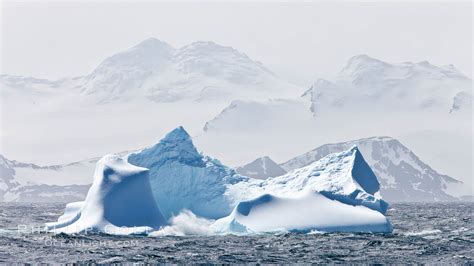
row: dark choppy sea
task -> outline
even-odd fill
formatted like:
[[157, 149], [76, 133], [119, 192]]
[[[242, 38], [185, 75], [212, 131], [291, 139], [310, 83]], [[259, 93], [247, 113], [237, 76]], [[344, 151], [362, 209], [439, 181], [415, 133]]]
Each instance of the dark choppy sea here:
[[19, 224], [33, 228], [46, 222], [55, 221], [62, 212], [65, 204], [26, 204], [0, 203], [0, 262], [13, 262], [36, 263], [41, 262], [64, 263], [82, 262], [87, 263], [140, 262], [173, 263], [426, 263], [449, 264], [474, 264], [474, 246], [473, 212], [474, 203], [398, 204], [392, 204], [388, 214], [394, 226], [394, 234], [358, 234], [342, 233], [320, 234], [289, 234], [250, 236], [205, 236], [167, 237], [122, 237], [103, 235], [82, 235], [72, 236], [30, 232], [21, 234], [16, 231]]

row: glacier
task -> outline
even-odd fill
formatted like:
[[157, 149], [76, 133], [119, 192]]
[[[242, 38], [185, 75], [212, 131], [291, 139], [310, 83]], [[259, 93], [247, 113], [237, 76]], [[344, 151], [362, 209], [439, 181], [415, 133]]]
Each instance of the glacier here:
[[[392, 232], [392, 225], [385, 215], [388, 205], [380, 196], [380, 186], [375, 175], [356, 146], [342, 152], [330, 154], [307, 166], [293, 170], [281, 176], [260, 180], [242, 176], [220, 162], [199, 152], [194, 145], [191, 137], [184, 128], [178, 127], [169, 133], [158, 143], [148, 148], [122, 156], [108, 155], [98, 161], [93, 184], [84, 202], [77, 202], [67, 205], [65, 213], [56, 223], [47, 224], [47, 229], [56, 232], [82, 232], [88, 227], [103, 233], [105, 225], [125, 227], [118, 234], [135, 233], [155, 231], [149, 235], [156, 236], [179, 233], [187, 230], [191, 232], [202, 231], [215, 234], [248, 234], [279, 231], [304, 231], [315, 230], [329, 232]], [[190, 226], [188, 219], [203, 224], [211, 230], [203, 230]]]

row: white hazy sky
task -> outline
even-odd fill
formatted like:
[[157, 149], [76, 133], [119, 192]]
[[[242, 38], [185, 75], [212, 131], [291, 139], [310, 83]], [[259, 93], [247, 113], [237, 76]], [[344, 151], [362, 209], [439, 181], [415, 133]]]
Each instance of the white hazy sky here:
[[199, 40], [211, 40], [223, 45], [231, 46], [262, 62], [271, 69], [294, 82], [306, 85], [317, 77], [331, 78], [351, 56], [363, 53], [390, 62], [418, 61], [427, 60], [436, 65], [453, 64], [466, 74], [472, 77], [472, 3], [389, 2], [385, 3], [353, 2], [313, 2], [219, 3], [215, 2], [199, 3], [158, 3], [144, 2], [140, 3], [80, 2], [73, 3], [47, 2], [1, 2], [1, 73], [24, 75], [53, 79], [87, 74], [105, 58], [115, 53], [128, 48], [149, 37], [155, 37], [177, 47]]

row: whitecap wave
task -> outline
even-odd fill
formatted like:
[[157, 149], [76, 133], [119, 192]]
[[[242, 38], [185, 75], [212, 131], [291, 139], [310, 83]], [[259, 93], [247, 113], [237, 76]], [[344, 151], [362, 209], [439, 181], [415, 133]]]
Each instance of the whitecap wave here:
[[429, 230], [424, 230], [417, 232], [409, 232], [403, 234], [406, 236], [420, 236], [431, 235], [438, 234], [442, 232], [441, 230], [433, 229]]
[[183, 210], [179, 215], [175, 216], [170, 219], [170, 225], [164, 227], [159, 230], [150, 233], [149, 236], [177, 236], [200, 235], [212, 235], [216, 233], [211, 229], [211, 226], [214, 222], [214, 220], [207, 219], [197, 216], [189, 210]]

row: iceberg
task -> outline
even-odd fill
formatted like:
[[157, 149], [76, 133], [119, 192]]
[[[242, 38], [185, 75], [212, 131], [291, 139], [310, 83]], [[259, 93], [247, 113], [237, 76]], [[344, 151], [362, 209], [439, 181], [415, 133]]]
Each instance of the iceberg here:
[[217, 160], [200, 154], [193, 144], [190, 136], [182, 127], [178, 127], [166, 135], [158, 144], [128, 156], [128, 162], [136, 166], [148, 168], [152, 190], [157, 204], [167, 220], [185, 210], [189, 210], [198, 216], [213, 219], [221, 218], [230, 214], [238, 202], [227, 195], [228, 186], [250, 179], [237, 174], [233, 169], [223, 165]]
[[346, 151], [330, 154], [315, 162], [305, 167], [294, 170], [282, 176], [267, 179], [263, 181], [250, 183], [244, 182], [237, 184], [231, 190], [244, 192], [248, 195], [255, 195], [249, 200], [243, 200], [238, 203], [230, 215], [216, 221], [214, 227], [217, 232], [245, 233], [254, 232], [289, 231], [307, 231], [314, 230], [328, 232], [392, 232], [392, 226], [390, 222], [384, 215], [388, 207], [388, 203], [382, 200], [379, 192], [380, 186], [375, 175], [364, 159], [358, 148], [355, 146]]
[[[113, 233], [122, 234], [147, 232], [156, 230], [149, 235], [156, 236], [171, 234], [180, 235], [188, 233], [195, 234], [199, 232], [222, 234], [245, 234], [280, 231], [369, 232], [392, 232], [392, 225], [385, 215], [388, 205], [380, 196], [380, 186], [376, 176], [366, 162], [356, 146], [342, 152], [330, 154], [307, 166], [292, 171], [281, 176], [260, 180], [239, 175], [232, 169], [222, 164], [217, 160], [199, 153], [195, 147], [190, 136], [183, 128], [179, 127], [170, 132], [158, 143], [150, 147], [124, 156], [108, 155], [98, 161], [93, 184], [84, 202], [76, 202], [67, 205], [65, 213], [58, 221], [47, 225], [52, 232], [81, 232], [89, 228], [104, 233], [106, 225], [118, 230]], [[193, 220], [199, 224], [195, 226]]]
[[308, 192], [291, 198], [274, 196], [266, 194], [252, 200], [240, 202], [230, 216], [217, 220], [212, 226], [214, 231], [222, 233], [247, 234], [254, 233], [291, 231], [304, 232], [316, 231], [327, 232], [363, 232], [380, 233], [392, 231], [392, 225], [384, 215], [360, 205], [354, 206], [344, 204], [338, 201], [332, 200], [317, 192]]
[[46, 224], [46, 230], [59, 233], [101, 232], [111, 234], [144, 234], [157, 229], [166, 224], [166, 222], [154, 200], [148, 177], [148, 169], [135, 166], [130, 164], [122, 158], [116, 155], [107, 155], [97, 162], [93, 183], [89, 190], [84, 202], [77, 202], [68, 204], [64, 214], [58, 220], [58, 222]]
[[292, 195], [303, 190], [308, 189], [316, 191], [330, 199], [336, 200], [349, 205], [361, 205], [379, 212], [385, 214], [388, 207], [388, 203], [381, 199], [380, 190], [380, 185], [375, 174], [364, 159], [356, 145], [348, 150], [342, 152], [330, 154], [313, 163], [308, 166], [294, 170], [285, 175], [266, 180], [262, 186], [267, 187], [268, 190], [278, 195]]

